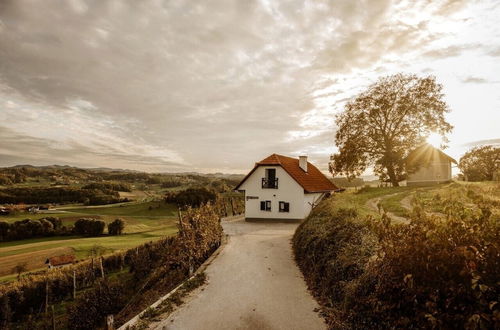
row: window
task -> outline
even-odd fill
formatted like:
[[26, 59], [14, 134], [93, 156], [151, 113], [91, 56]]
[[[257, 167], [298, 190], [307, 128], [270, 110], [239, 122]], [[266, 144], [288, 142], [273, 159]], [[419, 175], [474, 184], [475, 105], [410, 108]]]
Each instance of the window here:
[[279, 212], [289, 212], [289, 203], [287, 202], [280, 201], [279, 204]]
[[276, 178], [276, 169], [274, 168], [269, 168], [265, 169], [265, 178], [262, 178], [262, 188], [266, 188], [277, 189], [278, 187], [278, 178]]
[[260, 210], [265, 211], [271, 211], [271, 201], [261, 201], [260, 204]]

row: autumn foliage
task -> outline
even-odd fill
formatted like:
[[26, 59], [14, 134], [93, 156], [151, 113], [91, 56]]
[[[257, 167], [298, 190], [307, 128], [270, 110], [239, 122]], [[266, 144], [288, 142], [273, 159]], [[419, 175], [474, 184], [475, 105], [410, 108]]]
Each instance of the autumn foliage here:
[[407, 224], [393, 225], [385, 215], [380, 219], [360, 219], [355, 210], [333, 210], [327, 202], [313, 211], [312, 215], [299, 227], [294, 238], [294, 249], [296, 257], [309, 285], [322, 303], [327, 314], [330, 328], [368, 328], [373, 329], [414, 328], [473, 329], [499, 328], [500, 324], [500, 284], [500, 227], [498, 219], [493, 217], [488, 205], [481, 204], [473, 212], [464, 206], [456, 207], [445, 216], [426, 213], [421, 205], [416, 205]]

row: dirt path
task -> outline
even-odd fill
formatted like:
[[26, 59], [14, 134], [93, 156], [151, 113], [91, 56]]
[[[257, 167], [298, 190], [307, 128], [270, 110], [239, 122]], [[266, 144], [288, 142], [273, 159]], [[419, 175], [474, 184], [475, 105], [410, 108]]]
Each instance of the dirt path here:
[[408, 210], [411, 210], [412, 208], [412, 202], [414, 197], [414, 193], [412, 193], [401, 200], [400, 203], [402, 207]]
[[208, 284], [195, 292], [188, 301], [166, 319], [153, 325], [153, 329], [280, 329], [325, 329], [324, 320], [314, 311], [319, 307], [307, 290], [303, 278], [292, 257], [291, 244], [290, 240], [298, 224], [282, 223], [250, 223], [241, 221], [223, 222], [224, 230], [229, 236], [229, 241], [220, 254], [207, 268]]
[[[401, 193], [396, 193], [394, 194], [385, 195], [383, 196], [370, 199], [366, 202], [366, 206], [372, 209], [377, 212], [379, 212], [378, 206], [377, 206], [379, 202], [383, 199], [396, 195]], [[407, 223], [408, 219], [407, 218], [396, 215], [394, 213], [390, 212], [387, 211], [386, 213], [388, 217], [392, 219], [393, 221], [398, 222]], [[403, 204], [401, 205], [406, 208]]]

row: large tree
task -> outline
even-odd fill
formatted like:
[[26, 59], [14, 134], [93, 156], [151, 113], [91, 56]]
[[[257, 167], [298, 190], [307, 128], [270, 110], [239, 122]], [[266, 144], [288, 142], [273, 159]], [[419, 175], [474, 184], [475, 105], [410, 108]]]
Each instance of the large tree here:
[[375, 172], [381, 180], [390, 181], [394, 186], [398, 186], [400, 181], [404, 179], [406, 174], [405, 161], [408, 152], [424, 142], [431, 133], [437, 133], [443, 137], [443, 141], [447, 142], [445, 135], [451, 131], [453, 127], [445, 120], [445, 113], [449, 112], [449, 108], [443, 99], [442, 87], [432, 76], [421, 78], [415, 75], [397, 74], [381, 78], [352, 100], [347, 103], [343, 112], [336, 117], [337, 130], [335, 140], [339, 152], [331, 156], [330, 171], [335, 175], [344, 175], [350, 178], [358, 176], [366, 170], [368, 166], [373, 166]]
[[459, 161], [459, 167], [467, 181], [489, 181], [494, 180], [495, 174], [500, 174], [500, 148], [491, 146], [483, 146], [474, 148], [466, 153]]

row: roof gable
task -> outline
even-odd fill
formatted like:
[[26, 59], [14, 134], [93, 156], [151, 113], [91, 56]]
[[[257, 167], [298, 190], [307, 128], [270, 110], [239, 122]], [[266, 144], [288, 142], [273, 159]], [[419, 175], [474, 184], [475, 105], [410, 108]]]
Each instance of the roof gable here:
[[424, 144], [411, 151], [408, 155], [406, 159], [407, 164], [411, 165], [420, 164], [424, 164], [433, 161], [437, 159], [444, 159], [448, 160], [453, 163], [457, 164], [456, 160], [449, 156], [439, 149], [436, 148], [429, 144]]
[[275, 165], [280, 166], [303, 188], [306, 193], [325, 192], [333, 191], [338, 189], [331, 181], [327, 179], [325, 175], [309, 162], [307, 166], [308, 171], [306, 172], [300, 168], [298, 159], [276, 154], [272, 154], [261, 161], [256, 163], [254, 167], [237, 186], [235, 189], [238, 189], [251, 175], [259, 166], [271, 166]]
[[56, 266], [68, 264], [73, 263], [75, 260], [75, 256], [73, 255], [60, 255], [62, 256], [57, 256], [48, 258], [46, 262], [46, 264], [50, 264], [52, 266]]

